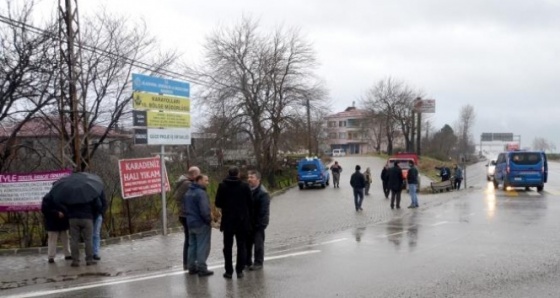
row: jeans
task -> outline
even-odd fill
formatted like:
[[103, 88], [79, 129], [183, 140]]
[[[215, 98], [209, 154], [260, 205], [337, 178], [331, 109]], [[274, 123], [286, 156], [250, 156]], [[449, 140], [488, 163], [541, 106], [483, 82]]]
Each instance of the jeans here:
[[92, 238], [93, 242], [93, 254], [97, 256], [99, 255], [100, 244], [101, 236], [101, 231], [103, 219], [102, 215], [98, 215], [93, 225], [93, 234]]
[[203, 272], [208, 270], [206, 262], [210, 252], [211, 242], [211, 226], [207, 225], [209, 226], [205, 226], [194, 228], [189, 229], [189, 236], [188, 259], [189, 262], [187, 266], [189, 271], [198, 271]]
[[364, 195], [364, 189], [362, 188], [354, 188], [353, 191], [354, 195], [354, 199], [355, 205], [356, 210], [360, 209], [361, 207]]
[[371, 183], [367, 182], [366, 181], [365, 191], [365, 195], [369, 195], [369, 188], [370, 190]]
[[68, 230], [64, 230], [66, 231], [49, 231], [47, 232], [48, 236], [48, 258], [54, 258], [56, 254], [57, 246], [57, 242], [60, 237], [63, 247], [63, 252], [66, 258], [70, 256], [70, 248], [69, 241]]
[[408, 184], [409, 192], [411, 199], [411, 205], [414, 206], [418, 207], [417, 189], [417, 184]]
[[188, 259], [189, 239], [189, 231], [187, 223], [185, 217], [179, 217], [179, 220], [182, 225], [184, 229], [184, 236], [183, 255], [183, 269], [187, 271], [188, 265]]
[[82, 236], [85, 244], [86, 261], [89, 262], [93, 260], [93, 243], [92, 239], [93, 229], [93, 223], [92, 219], [80, 219], [70, 218], [69, 220], [71, 241], [70, 246], [73, 263], [78, 264], [79, 262], [79, 246], [80, 236]]
[[[265, 232], [265, 228], [255, 228], [250, 235], [247, 241], [247, 248], [246, 265], [249, 266], [253, 265], [258, 265], [262, 266], [264, 261], [264, 250]], [[253, 257], [253, 246], [254, 248], [254, 262], [252, 261]]]
[[236, 262], [235, 271], [238, 273], [242, 272], [246, 264], [246, 253], [247, 249], [246, 244], [246, 231], [223, 231], [223, 242], [224, 246], [223, 251], [225, 265], [225, 269], [226, 273], [231, 274], [233, 273], [233, 263], [232, 259], [233, 251], [233, 246], [234, 236], [236, 241], [237, 251], [237, 258]]

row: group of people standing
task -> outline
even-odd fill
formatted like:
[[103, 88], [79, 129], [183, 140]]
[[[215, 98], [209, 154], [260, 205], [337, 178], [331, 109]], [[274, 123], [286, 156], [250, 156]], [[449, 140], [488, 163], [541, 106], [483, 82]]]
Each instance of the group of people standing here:
[[[418, 187], [418, 171], [413, 162], [410, 160], [408, 172], [405, 183], [402, 170], [396, 161], [391, 168], [388, 164], [382, 169], [381, 176], [384, 196], [387, 200], [391, 195], [390, 207], [400, 209], [401, 195], [402, 190], [407, 184], [412, 203], [407, 208], [419, 208], [417, 193]], [[350, 184], [353, 189], [355, 211], [363, 211], [362, 205], [364, 194], [369, 196], [369, 189], [372, 182], [371, 172], [368, 167], [364, 173], [361, 173], [361, 166], [356, 164], [355, 171], [350, 178]], [[333, 184], [337, 187], [338, 183], [334, 181], [335, 177], [333, 167], [337, 169], [339, 174], [342, 168], [336, 160], [335, 163], [331, 168], [333, 172]]]
[[438, 176], [440, 177], [442, 182], [451, 180], [452, 181], [453, 189], [458, 190], [460, 190], [462, 181], [463, 179], [463, 171], [461, 167], [460, 167], [456, 164], [454, 164], [453, 168], [453, 172], [447, 167], [443, 165], [438, 167], [435, 167], [436, 170], [439, 170]]
[[79, 248], [80, 238], [83, 239], [85, 246], [85, 257], [86, 265], [94, 265], [101, 259], [99, 254], [101, 238], [100, 236], [103, 214], [107, 208], [107, 203], [104, 191], [96, 198], [88, 202], [75, 204], [69, 204], [56, 202], [50, 192], [42, 198], [41, 208], [44, 218], [45, 228], [47, 232], [47, 251], [49, 263], [54, 263], [57, 250], [57, 245], [59, 238], [62, 243], [62, 247], [65, 260], [72, 260], [71, 267], [78, 267], [80, 263], [80, 253]]
[[[218, 186], [215, 199], [215, 206], [221, 210], [221, 217], [220, 230], [223, 234], [223, 252], [225, 263], [225, 269], [224, 278], [231, 279], [235, 270], [237, 278], [243, 278], [246, 267], [250, 270], [259, 270], [263, 268], [264, 252], [265, 230], [269, 222], [269, 215], [270, 197], [266, 189], [261, 183], [261, 174], [257, 171], [248, 171], [248, 177], [247, 182], [242, 181], [238, 167], [231, 167], [228, 171], [228, 175]], [[212, 275], [214, 271], [208, 270], [206, 262], [210, 251], [212, 217], [209, 198], [205, 188], [209, 184], [207, 175], [201, 175], [199, 167], [190, 167], [187, 175], [180, 178], [176, 185], [175, 197], [181, 207], [179, 219], [185, 230], [185, 240], [183, 248], [183, 269], [188, 271], [190, 275], [207, 276]], [[233, 245], [235, 240], [237, 250], [237, 257], [234, 269], [233, 265]]]

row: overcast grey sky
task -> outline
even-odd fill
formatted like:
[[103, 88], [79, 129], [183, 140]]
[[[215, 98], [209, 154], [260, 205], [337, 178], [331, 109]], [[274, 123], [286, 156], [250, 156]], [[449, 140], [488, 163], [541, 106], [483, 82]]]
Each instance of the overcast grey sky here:
[[[473, 104], [477, 117], [473, 135], [477, 141], [482, 132], [511, 132], [522, 135], [522, 146], [530, 146], [534, 137], [545, 137], [560, 147], [559, 119], [560, 105], [560, 0], [470, 0], [466, 1], [440, 0], [365, 0], [361, 1], [306, 0], [261, 1], [257, 0], [207, 0], [203, 1], [179, 0], [110, 0], [79, 0], [81, 15], [90, 13], [104, 5], [110, 11], [135, 19], [144, 18], [151, 32], [158, 37], [164, 48], [177, 48], [188, 62], [199, 62], [205, 37], [215, 28], [236, 23], [244, 15], [259, 19], [263, 29], [272, 29], [279, 25], [299, 28], [307, 40], [312, 42], [321, 65], [316, 73], [325, 80], [333, 106], [333, 112], [339, 112], [359, 99], [369, 87], [379, 80], [390, 77], [404, 81], [436, 101], [436, 112], [431, 118], [435, 126], [440, 128], [446, 123], [452, 125], [458, 118], [460, 107], [466, 104]], [[58, 0], [42, 0], [41, 7], [55, 6]]]

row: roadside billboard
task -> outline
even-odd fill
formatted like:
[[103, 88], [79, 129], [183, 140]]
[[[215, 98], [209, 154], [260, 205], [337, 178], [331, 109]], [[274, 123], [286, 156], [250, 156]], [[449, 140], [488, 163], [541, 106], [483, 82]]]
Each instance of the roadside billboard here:
[[419, 100], [415, 100], [414, 103], [414, 111], [418, 113], [435, 113], [436, 105], [436, 101], [433, 99], [421, 99]]
[[49, 171], [29, 173], [4, 173], [0, 174], [0, 212], [23, 211], [36, 211], [41, 209], [42, 198], [49, 192], [54, 182], [63, 177], [70, 175], [73, 172], [70, 170], [60, 170], [56, 171]]
[[[162, 182], [161, 173], [161, 165], [159, 157], [154, 157], [150, 158], [144, 158], [119, 160], [119, 173], [122, 193], [122, 197], [126, 199], [148, 195], [161, 193], [161, 186]], [[170, 188], [166, 170], [164, 168], [165, 179], [165, 190], [169, 192]]]

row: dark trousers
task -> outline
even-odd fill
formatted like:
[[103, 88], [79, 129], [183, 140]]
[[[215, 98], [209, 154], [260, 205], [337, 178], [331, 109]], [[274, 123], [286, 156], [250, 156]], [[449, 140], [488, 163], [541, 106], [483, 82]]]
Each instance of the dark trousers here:
[[223, 231], [223, 241], [224, 245], [223, 252], [225, 265], [225, 269], [226, 273], [231, 274], [233, 273], [233, 263], [232, 259], [233, 249], [234, 236], [237, 248], [237, 257], [235, 270], [237, 273], [242, 272], [246, 264], [246, 254], [247, 250], [246, 243], [246, 232], [232, 231]]
[[183, 248], [183, 269], [187, 270], [188, 266], [188, 258], [189, 238], [189, 231], [187, 223], [185, 217], [179, 217], [179, 220], [182, 225], [184, 229], [184, 236], [185, 238]]
[[394, 205], [395, 207], [395, 198], [396, 200], [396, 207], [399, 208], [400, 208], [401, 194], [402, 189], [397, 190], [391, 189], [391, 207], [392, 209]]
[[[258, 228], [251, 232], [247, 241], [247, 248], [246, 265], [249, 266], [253, 265], [253, 264], [262, 266], [264, 261], [264, 250], [265, 232], [265, 228]], [[254, 256], [254, 263], [253, 260], [253, 246], [255, 251]]]
[[458, 178], [454, 179], [454, 189], [459, 190], [460, 190], [462, 179], [463, 178], [457, 179]]
[[83, 219], [69, 218], [69, 227], [71, 239], [70, 242], [70, 246], [73, 263], [78, 264], [79, 262], [79, 244], [80, 236], [83, 238], [85, 246], [86, 261], [89, 262], [93, 260], [93, 219]]
[[383, 190], [385, 198], [388, 198], [390, 193], [390, 190], [388, 186], [388, 183], [384, 181], [383, 184]]

